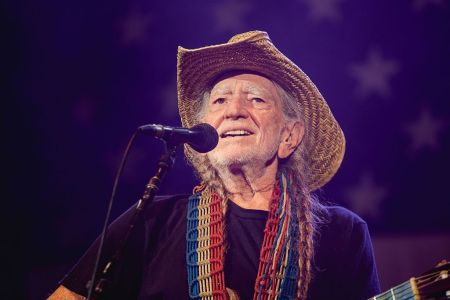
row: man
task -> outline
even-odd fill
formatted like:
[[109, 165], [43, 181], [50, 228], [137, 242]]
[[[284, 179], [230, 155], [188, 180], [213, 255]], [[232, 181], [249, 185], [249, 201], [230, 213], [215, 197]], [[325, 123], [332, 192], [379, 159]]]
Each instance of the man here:
[[[191, 196], [159, 197], [147, 208], [143, 223], [139, 225], [126, 250], [108, 297], [116, 299], [238, 299], [365, 299], [379, 293], [379, 286], [370, 239], [365, 222], [344, 208], [322, 206], [311, 193], [328, 182], [340, 166], [344, 154], [345, 142], [343, 133], [321, 94], [307, 76], [274, 46], [265, 32], [253, 31], [234, 36], [228, 43], [191, 50], [179, 48], [178, 59], [178, 105], [183, 126], [189, 127], [204, 121], [216, 128], [220, 138], [217, 147], [207, 154], [199, 154], [186, 145], [185, 153], [202, 181]], [[92, 271], [97, 244], [95, 243], [62, 282], [50, 299], [83, 299], [87, 293], [86, 287]], [[126, 229], [133, 207], [113, 223], [107, 239], [105, 257], [111, 255]]]

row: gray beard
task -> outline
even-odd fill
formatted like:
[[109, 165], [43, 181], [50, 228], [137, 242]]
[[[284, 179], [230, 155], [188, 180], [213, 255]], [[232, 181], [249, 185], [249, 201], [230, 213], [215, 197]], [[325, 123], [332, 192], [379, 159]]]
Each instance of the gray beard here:
[[213, 167], [220, 171], [225, 172], [231, 172], [248, 168], [262, 168], [270, 163], [276, 156], [276, 151], [272, 150], [272, 151], [261, 152], [253, 151], [240, 156], [231, 158], [223, 156], [218, 153], [207, 153], [208, 157]]

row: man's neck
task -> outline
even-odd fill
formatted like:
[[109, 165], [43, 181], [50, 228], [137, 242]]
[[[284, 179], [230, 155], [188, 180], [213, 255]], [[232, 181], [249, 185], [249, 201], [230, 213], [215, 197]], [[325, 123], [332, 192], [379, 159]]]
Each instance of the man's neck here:
[[269, 210], [270, 201], [272, 196], [274, 184], [275, 184], [278, 165], [277, 161], [275, 160], [268, 165], [260, 166], [251, 166], [247, 165], [239, 166], [231, 166], [219, 169], [218, 171], [231, 200], [236, 204], [244, 208], [251, 209]]

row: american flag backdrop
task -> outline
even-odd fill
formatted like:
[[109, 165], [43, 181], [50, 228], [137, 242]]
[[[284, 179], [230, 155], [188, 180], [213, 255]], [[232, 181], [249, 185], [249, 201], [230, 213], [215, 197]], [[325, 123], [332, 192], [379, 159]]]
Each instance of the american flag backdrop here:
[[[372, 235], [382, 287], [387, 289], [423, 272], [450, 255], [450, 0], [280, 0], [154, 1], [132, 0], [89, 1], [23, 0], [2, 2], [3, 41], [2, 110], [4, 164], [6, 172], [3, 207], [6, 252], [4, 282], [8, 283], [5, 299], [42, 299], [55, 287], [58, 281], [100, 232], [115, 172], [128, 139], [138, 126], [149, 123], [179, 126], [176, 101], [176, 61], [177, 45], [193, 48], [226, 42], [233, 34], [255, 29], [267, 31], [276, 46], [306, 72], [322, 92], [346, 135], [347, 151], [341, 168], [333, 180], [317, 193], [322, 200], [350, 208], [367, 221]], [[138, 199], [163, 149], [161, 142], [149, 137], [139, 137], [130, 154], [113, 212], [116, 217]], [[167, 178], [161, 193], [189, 193], [196, 182], [179, 149], [176, 165]]]

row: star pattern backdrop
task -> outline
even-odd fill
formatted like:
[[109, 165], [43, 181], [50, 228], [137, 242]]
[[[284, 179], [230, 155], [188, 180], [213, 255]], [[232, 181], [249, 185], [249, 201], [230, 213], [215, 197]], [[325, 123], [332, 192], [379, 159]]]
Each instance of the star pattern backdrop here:
[[[100, 231], [114, 175], [128, 139], [139, 125], [153, 123], [180, 126], [176, 102], [176, 54], [178, 45], [191, 48], [226, 42], [233, 34], [255, 29], [267, 31], [277, 47], [302, 68], [318, 86], [343, 129], [347, 140], [347, 149], [342, 167], [332, 181], [317, 193], [323, 201], [348, 207], [367, 221], [372, 234], [383, 288], [388, 288], [418, 274], [438, 259], [450, 258], [450, 193], [448, 187], [450, 161], [450, 0], [364, 0], [201, 1], [86, 1], [64, 2], [52, 0], [25, 1], [3, 4], [7, 44], [5, 66], [7, 73], [3, 114], [9, 159], [6, 163], [9, 172], [5, 194], [10, 201], [6, 216], [10, 254], [14, 257], [6, 265], [10, 269], [11, 295], [15, 298], [41, 299], [47, 295]], [[121, 183], [112, 215], [117, 216], [138, 199], [163, 149], [160, 141], [141, 136], [132, 150]], [[164, 185], [162, 193], [189, 193], [197, 181], [179, 152], [176, 165]]]

